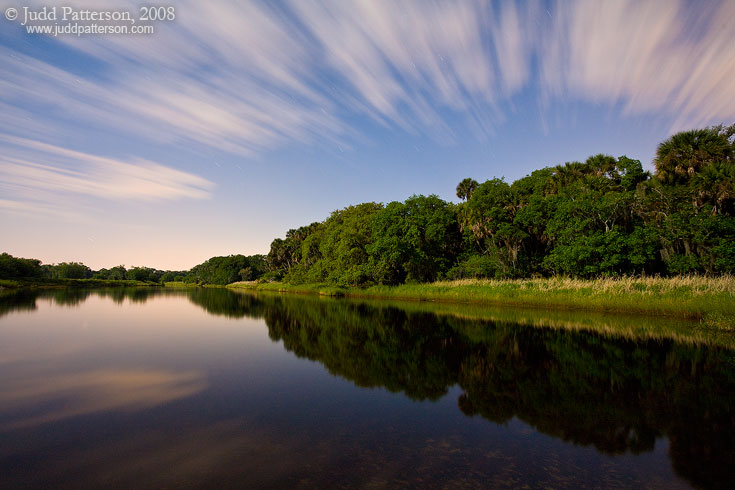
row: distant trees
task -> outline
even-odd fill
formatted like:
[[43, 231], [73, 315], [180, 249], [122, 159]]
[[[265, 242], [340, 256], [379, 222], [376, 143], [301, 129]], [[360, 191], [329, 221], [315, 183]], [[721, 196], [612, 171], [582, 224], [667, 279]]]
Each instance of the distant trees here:
[[40, 260], [35, 259], [17, 258], [7, 253], [2, 253], [0, 256], [0, 279], [18, 279], [22, 280], [33, 279], [87, 279], [92, 277], [92, 273], [91, 269], [82, 263], [76, 262], [63, 262], [53, 265], [42, 265]]
[[258, 279], [269, 270], [264, 255], [243, 256], [235, 255], [224, 257], [214, 257], [194, 267], [189, 271], [165, 271], [147, 267], [132, 267], [127, 270], [124, 265], [93, 271], [81, 262], [64, 262], [52, 265], [42, 265], [40, 260], [17, 258], [3, 252], [0, 256], [0, 279], [26, 280], [31, 279], [42, 280], [87, 279], [124, 281], [125, 280], [153, 283], [160, 283], [174, 281], [184, 281], [192, 283], [223, 285], [238, 281]]

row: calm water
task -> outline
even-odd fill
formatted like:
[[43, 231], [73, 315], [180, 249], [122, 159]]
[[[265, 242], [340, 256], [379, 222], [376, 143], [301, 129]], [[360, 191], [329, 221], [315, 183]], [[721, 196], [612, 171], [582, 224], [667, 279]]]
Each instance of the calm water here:
[[730, 487], [735, 479], [735, 353], [724, 344], [710, 345], [528, 326], [526, 320], [505, 311], [482, 321], [461, 308], [438, 306], [244, 294], [225, 290], [198, 289], [187, 291], [122, 290], [27, 293], [0, 296], [0, 488], [375, 488], [582, 487], [661, 488]]

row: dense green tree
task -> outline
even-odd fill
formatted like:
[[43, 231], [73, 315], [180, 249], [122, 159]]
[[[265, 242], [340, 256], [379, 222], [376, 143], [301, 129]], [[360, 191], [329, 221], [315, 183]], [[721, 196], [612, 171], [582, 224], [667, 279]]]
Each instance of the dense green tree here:
[[41, 261], [34, 259], [17, 258], [7, 253], [2, 253], [0, 256], [0, 279], [13, 279], [40, 278], [44, 276], [44, 270], [41, 265]]
[[309, 225], [287, 231], [285, 239], [275, 238], [271, 244], [270, 250], [266, 258], [266, 262], [269, 270], [283, 274], [290, 272], [292, 267], [296, 266], [301, 261], [302, 255], [302, 242], [310, 235], [317, 231], [323, 224], [316, 222]]
[[84, 279], [93, 277], [91, 269], [82, 263], [74, 262], [64, 262], [50, 266], [50, 273], [52, 278], [59, 279]]
[[[383, 208], [382, 204], [372, 203], [364, 203], [334, 212], [325, 222], [319, 233], [310, 235], [302, 247], [302, 253], [305, 263], [310, 265], [313, 272], [308, 275], [312, 282], [326, 282], [343, 285], [358, 285], [370, 282], [371, 276], [371, 271], [369, 263], [369, 255], [366, 248], [372, 241], [373, 222], [376, 216]], [[318, 245], [318, 251], [310, 251]], [[309, 243], [309, 239], [313, 239], [314, 244]]]
[[224, 285], [243, 280], [249, 281], [259, 278], [265, 271], [265, 261], [262, 255], [247, 256], [241, 255], [232, 255], [224, 257], [224, 256], [213, 257], [204, 262], [192, 268], [187, 275], [186, 279], [190, 282], [194, 282], [206, 284], [211, 284]]
[[426, 282], [436, 280], [449, 270], [456, 261], [461, 243], [461, 236], [455, 207], [434, 195], [426, 196], [411, 196], [404, 203], [392, 202], [376, 214], [372, 228], [373, 241], [366, 249], [369, 255], [371, 273], [375, 282], [383, 284], [396, 284], [406, 281]]
[[127, 269], [122, 265], [112, 267], [109, 271], [107, 279], [114, 280], [123, 280], [127, 279]]
[[635, 212], [639, 205], [638, 185], [647, 180], [648, 176], [639, 161], [630, 159], [624, 156], [617, 159], [603, 155], [595, 155], [577, 167], [576, 178], [568, 180], [565, 186], [557, 189], [557, 194], [551, 197], [552, 207], [545, 231], [552, 246], [542, 262], [551, 273], [581, 276], [614, 275], [640, 273], [643, 265], [653, 261], [655, 256], [655, 244], [651, 243], [651, 235], [643, 228], [644, 222]]
[[719, 160], [703, 168], [700, 172], [695, 174], [691, 180], [691, 184], [693, 196], [693, 201], [696, 207], [700, 209], [707, 205], [711, 206], [713, 215], [722, 214], [731, 216], [735, 216], [735, 161], [731, 161]]
[[151, 268], [147, 267], [132, 267], [127, 270], [126, 278], [130, 280], [142, 281], [147, 282], [158, 282], [162, 274], [161, 272]]
[[514, 221], [515, 215], [518, 208], [516, 199], [509, 185], [501, 179], [493, 179], [480, 184], [462, 211], [460, 221], [463, 230], [469, 230], [478, 250], [481, 254], [489, 256], [497, 265], [496, 275], [515, 275], [513, 271], [517, 269], [522, 244], [527, 235]]

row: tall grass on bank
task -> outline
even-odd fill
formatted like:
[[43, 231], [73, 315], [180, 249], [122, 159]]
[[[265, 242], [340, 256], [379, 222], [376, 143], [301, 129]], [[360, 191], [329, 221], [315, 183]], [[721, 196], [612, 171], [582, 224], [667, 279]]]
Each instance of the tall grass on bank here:
[[703, 326], [735, 331], [735, 276], [727, 275], [719, 277], [687, 276], [668, 278], [653, 277], [643, 278], [628, 277], [587, 280], [559, 277], [535, 279], [501, 280], [463, 280], [393, 286], [373, 286], [365, 288], [343, 288], [325, 285], [293, 285], [282, 283], [249, 284], [231, 285], [235, 287], [285, 292], [318, 293], [322, 295], [404, 299], [426, 301], [465, 302], [551, 308], [596, 310], [600, 311], [642, 313], [681, 317], [699, 321]]

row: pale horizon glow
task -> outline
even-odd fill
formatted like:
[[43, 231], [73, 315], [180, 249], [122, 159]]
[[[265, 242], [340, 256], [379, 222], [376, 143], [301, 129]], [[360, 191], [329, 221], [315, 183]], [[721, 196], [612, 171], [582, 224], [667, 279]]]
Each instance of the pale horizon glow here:
[[[649, 170], [657, 144], [678, 130], [735, 122], [735, 1], [648, 0], [491, 2], [469, 1], [298, 0], [278, 2], [197, 2], [188, 0], [175, 3], [176, 19], [156, 22], [153, 35], [42, 36], [28, 33], [16, 22], [0, 19], [0, 199], [1, 252], [53, 262], [81, 261], [95, 269], [123, 264], [183, 271], [215, 255], [267, 253], [270, 241], [293, 228], [326, 218], [330, 212], [358, 202], [403, 200], [413, 194], [433, 194], [455, 201], [454, 188], [462, 178], [515, 180], [536, 169], [603, 153], [640, 159]], [[113, 2], [71, 1], [62, 5], [137, 11], [136, 1]], [[31, 1], [31, 9], [57, 4]]]

